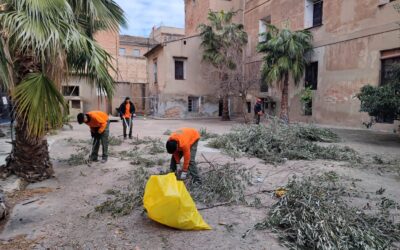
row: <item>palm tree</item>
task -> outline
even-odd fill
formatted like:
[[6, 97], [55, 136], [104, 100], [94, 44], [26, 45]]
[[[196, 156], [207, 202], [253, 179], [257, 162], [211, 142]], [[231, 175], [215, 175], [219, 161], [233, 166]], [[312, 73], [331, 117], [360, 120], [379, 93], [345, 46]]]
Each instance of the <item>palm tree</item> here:
[[234, 78], [238, 70], [242, 70], [243, 48], [248, 42], [247, 34], [244, 30], [244, 25], [233, 23], [232, 20], [236, 13], [231, 11], [227, 12], [222, 11], [218, 12], [209, 11], [208, 16], [209, 25], [205, 24], [201, 24], [199, 27], [200, 33], [202, 40], [201, 46], [203, 49], [203, 61], [209, 62], [216, 70], [216, 71], [220, 85], [220, 91], [223, 98], [223, 105], [222, 120], [230, 120], [229, 111], [229, 97], [230, 93], [234, 87]]
[[7, 160], [6, 169], [30, 182], [43, 180], [53, 175], [53, 169], [50, 161], [47, 141], [45, 136], [48, 131], [62, 126], [63, 116], [68, 112], [68, 108], [60, 90], [62, 82], [67, 80], [71, 75], [84, 77], [88, 83], [100, 89], [101, 93], [111, 97], [114, 89], [114, 81], [109, 72], [113, 70], [110, 55], [95, 42], [93, 37], [96, 32], [103, 30], [119, 30], [119, 26], [125, 24], [125, 19], [122, 9], [112, 0], [0, 0], [0, 83], [10, 91], [14, 105], [14, 110], [16, 122], [15, 129], [16, 137], [11, 154]]
[[308, 31], [291, 31], [287, 29], [280, 30], [276, 27], [270, 24], [266, 33], [261, 35], [265, 36], [264, 42], [259, 43], [258, 48], [258, 52], [265, 54], [263, 58], [263, 64], [261, 70], [263, 80], [268, 84], [270, 84], [278, 82], [282, 90], [280, 118], [281, 119], [289, 123], [289, 109], [288, 102], [289, 80], [289, 76], [292, 76], [296, 85], [301, 79], [302, 79], [307, 61], [307, 56], [312, 50], [312, 34]]

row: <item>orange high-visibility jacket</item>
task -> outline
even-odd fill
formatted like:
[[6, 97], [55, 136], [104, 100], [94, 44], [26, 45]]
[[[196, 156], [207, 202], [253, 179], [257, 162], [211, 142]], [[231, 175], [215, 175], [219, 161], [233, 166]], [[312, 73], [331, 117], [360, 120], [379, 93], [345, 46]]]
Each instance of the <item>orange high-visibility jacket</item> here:
[[125, 106], [125, 111], [124, 118], [128, 118], [127, 119], [131, 118], [130, 105], [130, 103], [127, 103]]
[[200, 135], [198, 131], [196, 129], [190, 128], [182, 128], [171, 134], [170, 138], [169, 136], [169, 141], [177, 141], [178, 143], [178, 150], [173, 155], [177, 164], [179, 164], [181, 159], [181, 153], [183, 153], [184, 160], [183, 169], [186, 172], [188, 169], [191, 156], [191, 154], [190, 150], [192, 145], [200, 139]]
[[96, 132], [96, 131], [100, 134], [102, 134], [105, 130], [107, 126], [108, 120], [108, 115], [105, 113], [101, 111], [92, 111], [87, 113], [88, 116], [89, 114], [90, 120], [90, 121], [86, 123], [90, 128], [92, 132]]

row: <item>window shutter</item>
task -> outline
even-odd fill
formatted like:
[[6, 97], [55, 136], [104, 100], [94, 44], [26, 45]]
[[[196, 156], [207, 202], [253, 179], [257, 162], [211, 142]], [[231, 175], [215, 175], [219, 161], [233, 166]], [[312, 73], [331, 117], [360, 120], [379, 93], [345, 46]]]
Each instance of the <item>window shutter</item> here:
[[319, 1], [315, 3], [314, 2], [313, 9], [313, 26], [317, 26], [322, 24], [323, 14], [323, 1]]

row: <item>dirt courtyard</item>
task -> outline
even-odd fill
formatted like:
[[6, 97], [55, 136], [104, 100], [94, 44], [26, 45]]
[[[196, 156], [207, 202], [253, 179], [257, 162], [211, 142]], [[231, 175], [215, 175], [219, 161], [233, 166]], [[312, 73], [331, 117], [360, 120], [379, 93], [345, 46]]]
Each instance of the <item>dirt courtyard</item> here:
[[[134, 210], [130, 215], [115, 218], [110, 215], [95, 212], [94, 208], [109, 198], [105, 192], [110, 189], [124, 189], [130, 182], [130, 172], [137, 167], [118, 156], [118, 152], [134, 150], [131, 140], [126, 140], [119, 146], [110, 146], [110, 156], [107, 164], [95, 163], [90, 167], [86, 165], [70, 166], [65, 162], [76, 149], [70, 140], [90, 140], [90, 134], [87, 126], [74, 123], [73, 130], [62, 130], [48, 137], [51, 157], [54, 165], [55, 177], [44, 182], [28, 185], [26, 189], [34, 194], [18, 199], [0, 236], [0, 249], [189, 249], [286, 249], [280, 245], [276, 235], [268, 231], [252, 231], [243, 237], [246, 232], [267, 215], [269, 207], [278, 200], [268, 193], [259, 195], [263, 208], [241, 205], [223, 206], [201, 211], [203, 218], [213, 229], [208, 231], [180, 231], [165, 227], [148, 219], [141, 208]], [[202, 155], [212, 162], [239, 162], [252, 169], [255, 183], [246, 191], [250, 193], [262, 189], [274, 189], [286, 185], [289, 178], [294, 175], [301, 176], [334, 171], [340, 176], [353, 179], [364, 197], [370, 195], [372, 201], [380, 199], [374, 194], [381, 188], [385, 189], [385, 196], [400, 203], [400, 166], [384, 167], [368, 164], [354, 166], [347, 162], [337, 162], [320, 160], [314, 161], [288, 161], [276, 166], [263, 163], [260, 159], [246, 158], [232, 159], [219, 151], [206, 146], [207, 141], [200, 141], [196, 161], [203, 161]], [[400, 139], [398, 135], [388, 133], [356, 130], [333, 129], [342, 139], [339, 145], [348, 146], [356, 150], [366, 159], [379, 158], [396, 160], [400, 158]], [[150, 120], [138, 119], [133, 122], [133, 134], [137, 139], [147, 136], [160, 138], [164, 144], [168, 137], [164, 132], [182, 127], [206, 128], [208, 132], [221, 134], [228, 132], [235, 122], [222, 122], [215, 120], [195, 120], [191, 121], [171, 120]], [[122, 125], [118, 123], [111, 123], [110, 134], [121, 139]], [[155, 166], [154, 169], [168, 169], [169, 156], [163, 153], [158, 156], [165, 159], [163, 166]], [[10, 138], [0, 138], [1, 154], [7, 151], [9, 146], [6, 142]], [[363, 207], [367, 201], [361, 197], [353, 202], [354, 206]], [[4, 156], [0, 161], [3, 165]]]

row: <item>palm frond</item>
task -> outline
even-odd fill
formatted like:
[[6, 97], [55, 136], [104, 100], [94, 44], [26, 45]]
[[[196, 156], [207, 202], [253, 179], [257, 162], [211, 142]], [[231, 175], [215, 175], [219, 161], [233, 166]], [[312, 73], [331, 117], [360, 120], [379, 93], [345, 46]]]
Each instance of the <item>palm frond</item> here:
[[67, 0], [71, 6], [78, 20], [80, 25], [88, 36], [91, 38], [96, 31], [105, 30], [119, 31], [120, 26], [126, 27], [127, 23], [126, 18], [123, 11], [119, 5], [113, 0]]
[[115, 70], [112, 64], [112, 57], [99, 45], [88, 37], [75, 30], [70, 34], [67, 46], [67, 59], [70, 70], [72, 73], [80, 76], [84, 76], [92, 87], [97, 87], [102, 94], [106, 94], [108, 97], [112, 97], [114, 93], [115, 83], [113, 78], [110, 73]]
[[273, 25], [269, 25], [265, 36], [268, 40], [257, 45], [257, 52], [265, 54], [261, 71], [264, 81], [280, 82], [286, 74], [291, 74], [296, 84], [300, 81], [304, 74], [305, 69], [305, 65], [307, 62], [307, 58], [312, 50], [312, 34], [308, 31], [291, 31], [286, 29], [280, 30]]
[[74, 16], [70, 7], [65, 0], [45, 0], [41, 1], [25, 0], [10, 0], [10, 8], [0, 14], [0, 22], [6, 38], [6, 42], [12, 51], [19, 51], [19, 55], [29, 53], [40, 59], [45, 62], [46, 54], [56, 55], [60, 49], [60, 43], [65, 37], [70, 25], [73, 25]]
[[25, 121], [26, 128], [29, 136], [35, 138], [43, 136], [50, 129], [58, 128], [62, 125], [63, 117], [68, 108], [63, 97], [52, 81], [46, 77], [43, 73], [32, 73], [22, 80], [15, 89], [13, 95], [13, 99], [16, 105], [16, 114], [19, 121]]

